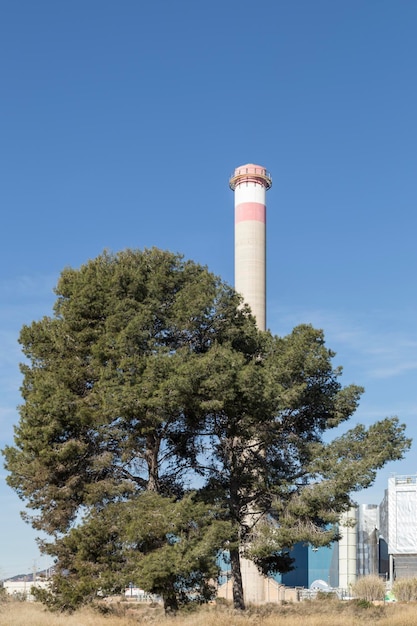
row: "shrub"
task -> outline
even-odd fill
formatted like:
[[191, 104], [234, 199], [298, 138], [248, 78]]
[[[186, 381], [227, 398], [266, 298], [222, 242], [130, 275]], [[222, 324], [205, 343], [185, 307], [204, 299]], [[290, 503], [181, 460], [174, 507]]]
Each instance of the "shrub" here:
[[410, 601], [417, 601], [417, 578], [415, 577], [413, 578], [406, 578], [395, 581], [393, 585], [393, 591], [395, 598], [399, 601], [407, 602]]
[[374, 601], [383, 600], [385, 596], [385, 590], [386, 588], [385, 583], [382, 579], [375, 575], [369, 575], [358, 579], [352, 586], [353, 595], [357, 598], [371, 602]]
[[0, 603], [3, 602], [5, 602], [7, 599], [7, 593], [5, 588], [3, 587], [5, 586], [0, 585]]
[[337, 600], [338, 598], [336, 592], [325, 591], [321, 591], [319, 590], [316, 595], [316, 599], [320, 601], [330, 601]]
[[354, 601], [356, 607], [360, 608], [361, 609], [368, 609], [372, 607], [373, 606], [372, 602], [369, 601], [361, 598], [359, 598]]

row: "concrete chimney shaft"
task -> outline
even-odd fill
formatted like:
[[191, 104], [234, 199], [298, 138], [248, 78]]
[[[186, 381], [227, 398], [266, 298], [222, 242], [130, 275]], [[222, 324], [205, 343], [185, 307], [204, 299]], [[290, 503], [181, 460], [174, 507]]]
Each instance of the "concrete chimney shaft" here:
[[260, 330], [266, 330], [266, 191], [272, 186], [272, 180], [270, 175], [264, 167], [253, 164], [246, 164], [235, 169], [229, 183], [231, 188], [234, 192], [235, 204], [235, 289], [243, 296], [244, 300], [250, 307], [255, 317]]

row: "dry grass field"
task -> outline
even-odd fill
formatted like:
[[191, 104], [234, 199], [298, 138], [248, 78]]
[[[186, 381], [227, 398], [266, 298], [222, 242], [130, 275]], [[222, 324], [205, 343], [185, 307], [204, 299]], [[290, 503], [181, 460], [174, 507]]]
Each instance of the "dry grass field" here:
[[362, 607], [352, 603], [342, 603], [338, 601], [316, 601], [277, 607], [268, 606], [255, 610], [250, 610], [243, 615], [225, 607], [205, 607], [195, 612], [174, 617], [165, 617], [160, 607], [144, 607], [123, 603], [111, 606], [111, 611], [105, 614], [89, 609], [84, 609], [71, 615], [49, 613], [38, 603], [8, 602], [0, 604], [0, 626], [129, 626], [162, 624], [166, 626], [347, 626], [417, 626], [417, 604], [390, 604], [367, 607]]

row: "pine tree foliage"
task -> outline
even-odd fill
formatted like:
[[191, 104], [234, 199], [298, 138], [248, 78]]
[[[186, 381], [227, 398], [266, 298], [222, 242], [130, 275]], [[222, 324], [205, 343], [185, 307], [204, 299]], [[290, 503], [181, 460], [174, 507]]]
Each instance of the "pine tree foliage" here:
[[[173, 254], [154, 249], [146, 252], [125, 251], [117, 255], [103, 254], [78, 270], [68, 269], [63, 271], [56, 290], [58, 296], [53, 317], [46, 317], [22, 329], [20, 340], [28, 362], [22, 366], [23, 376], [21, 418], [15, 432], [15, 446], [5, 449], [6, 463], [10, 472], [9, 483], [37, 514], [32, 520], [34, 526], [49, 533], [66, 532], [82, 508], [125, 499], [144, 489], [165, 493], [181, 490], [181, 473], [190, 461], [176, 450], [177, 433], [182, 431], [186, 412], [195, 411], [195, 387], [199, 384], [198, 363], [215, 341], [233, 340], [233, 334], [239, 335], [239, 327], [250, 321], [237, 311], [238, 297], [204, 268]], [[254, 323], [250, 331], [255, 334]]]
[[166, 610], [175, 612], [179, 607], [192, 602], [204, 603], [215, 595], [216, 588], [215, 581], [218, 574], [217, 557], [219, 546], [224, 545], [230, 535], [229, 523], [221, 521], [215, 509], [203, 503], [194, 492], [189, 492], [182, 499], [171, 498], [149, 491], [138, 494], [135, 498], [119, 503], [112, 503], [100, 510], [92, 510], [83, 522], [53, 544], [43, 546], [46, 552], [50, 552], [58, 559], [52, 587], [49, 591], [42, 590], [37, 596], [52, 608], [72, 610], [81, 604], [93, 601], [99, 596], [119, 594], [134, 581], [140, 581], [141, 588], [150, 593], [163, 598]]
[[[323, 332], [305, 324], [297, 327], [285, 338], [258, 331], [253, 317], [235, 292], [203, 267], [169, 252], [154, 249], [142, 251], [127, 250], [114, 255], [106, 252], [77, 269], [66, 268], [61, 275], [53, 314], [22, 328], [20, 340], [26, 361], [22, 366], [23, 380], [20, 420], [15, 429], [15, 444], [4, 449], [9, 483], [33, 514], [27, 520], [52, 538], [43, 548], [59, 560], [54, 599], [44, 599], [70, 608], [100, 592], [112, 592], [130, 579], [149, 591], [163, 595], [166, 607], [173, 609], [190, 600], [201, 601], [211, 595], [217, 552], [227, 549], [230, 554], [236, 608], [244, 607], [240, 565], [242, 554], [254, 561], [263, 574], [291, 568], [290, 548], [299, 541], [322, 547], [337, 539], [335, 522], [352, 504], [352, 494], [372, 484], [377, 470], [389, 461], [400, 459], [411, 444], [397, 418], [386, 418], [368, 427], [358, 425], [348, 431], [345, 424], [357, 408], [363, 388], [353, 385], [341, 386], [342, 369], [333, 365], [335, 354], [326, 347]], [[336, 436], [331, 440], [328, 433], [336, 429]], [[199, 484], [197, 493], [188, 491]]]

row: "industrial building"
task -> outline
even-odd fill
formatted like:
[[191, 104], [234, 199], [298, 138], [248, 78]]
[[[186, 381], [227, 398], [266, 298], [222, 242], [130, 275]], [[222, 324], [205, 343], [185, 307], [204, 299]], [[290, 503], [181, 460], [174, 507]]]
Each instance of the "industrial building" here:
[[382, 501], [379, 505], [371, 504], [358, 506], [356, 510], [356, 527], [355, 531], [357, 540], [356, 557], [356, 576], [376, 574], [390, 582], [402, 578], [408, 578], [417, 576], [417, 475], [393, 475], [388, 480], [388, 485]]
[[388, 567], [386, 563], [388, 579], [392, 580], [417, 576], [417, 475], [408, 475], [404, 476], [390, 476], [384, 498], [379, 508], [379, 528], [381, 537], [387, 545]]
[[[300, 597], [300, 589], [321, 590], [336, 590], [341, 597], [349, 596], [352, 584], [360, 577], [370, 575], [378, 575], [390, 584], [401, 578], [417, 577], [417, 475], [391, 476], [381, 504], [362, 504], [352, 509], [341, 519], [339, 527], [341, 539], [330, 546], [317, 549], [305, 544], [297, 544], [291, 552], [294, 562], [294, 569], [287, 573], [278, 575], [253, 587], [251, 578], [244, 576], [246, 587], [245, 591], [254, 603], [268, 602], [267, 598], [288, 599], [291, 595], [290, 589], [299, 591], [294, 597]], [[230, 593], [228, 579], [227, 560], [222, 563], [223, 575], [218, 595], [225, 597]], [[265, 578], [258, 574], [260, 579]]]
[[18, 599], [28, 601], [33, 601], [35, 597], [31, 594], [33, 588], [48, 590], [50, 586], [50, 580], [43, 578], [26, 576], [23, 580], [7, 580], [2, 583], [3, 588], [6, 594]]

